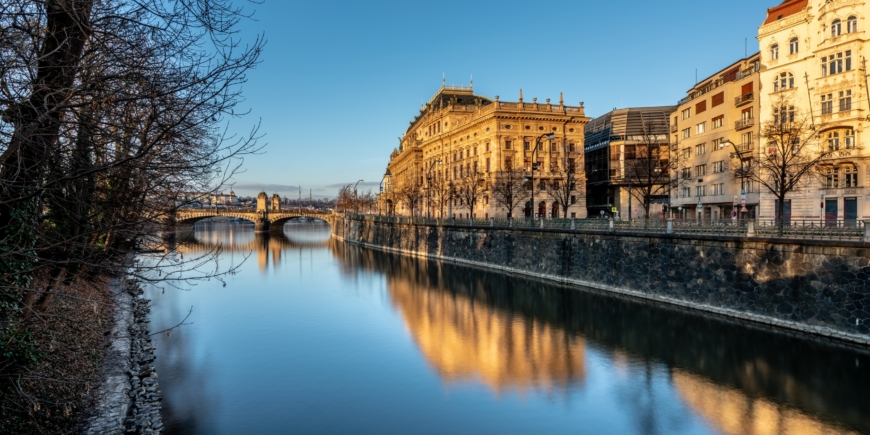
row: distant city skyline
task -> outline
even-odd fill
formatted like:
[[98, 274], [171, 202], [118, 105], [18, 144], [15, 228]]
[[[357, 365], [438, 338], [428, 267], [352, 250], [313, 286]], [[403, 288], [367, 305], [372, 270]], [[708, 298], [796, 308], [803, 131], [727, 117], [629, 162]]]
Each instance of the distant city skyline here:
[[666, 8], [656, 3], [619, 1], [592, 5], [563, 1], [532, 5], [517, 1], [461, 3], [453, 0], [439, 3], [438, 7], [394, 1], [372, 3], [284, 2], [269, 0], [253, 9], [255, 20], [243, 22], [240, 37], [247, 41], [263, 32], [268, 42], [259, 67], [250, 73], [243, 89], [246, 100], [241, 108], [250, 111], [248, 116], [233, 121], [229, 130], [243, 133], [260, 121], [265, 153], [246, 157], [242, 170], [222, 190], [248, 196], [263, 190], [293, 198], [299, 189], [316, 197], [334, 197], [339, 187], [363, 178], [360, 189], [377, 192], [391, 151], [419, 109], [441, 87], [443, 74], [448, 85], [468, 85], [473, 74], [475, 94], [515, 102], [522, 87], [526, 100], [565, 97], [566, 104], [585, 103], [587, 116], [594, 118], [618, 107], [674, 105], [695, 83], [745, 55], [758, 52], [757, 29], [764, 19], [766, 9], [780, 3], [739, 0], [715, 11], [720, 28], [710, 28], [710, 21], [696, 19], [706, 9], [686, 0], [669, 2]]

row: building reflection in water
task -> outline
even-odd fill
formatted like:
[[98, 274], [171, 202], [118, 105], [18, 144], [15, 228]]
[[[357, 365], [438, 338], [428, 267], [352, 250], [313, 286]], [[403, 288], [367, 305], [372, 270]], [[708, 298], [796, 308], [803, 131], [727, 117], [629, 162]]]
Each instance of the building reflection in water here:
[[[412, 336], [430, 363], [448, 381], [477, 377], [497, 391], [507, 388], [559, 387], [585, 379], [584, 352], [591, 347], [607, 353], [615, 374], [627, 373], [641, 383], [648, 368], [666, 366], [672, 385], [688, 407], [724, 433], [807, 435], [842, 433], [870, 433], [870, 403], [863, 394], [870, 389], [870, 373], [864, 369], [870, 362], [867, 352], [785, 334], [678, 309], [596, 292], [567, 289], [521, 277], [378, 252], [340, 243], [329, 244], [349, 276], [361, 270], [376, 271], [386, 277], [391, 300], [400, 311]], [[656, 414], [656, 409], [634, 409], [633, 415]], [[624, 368], [628, 366], [645, 368], [629, 374]], [[625, 406], [656, 407], [651, 403]]]
[[387, 282], [389, 293], [393, 303], [400, 311], [409, 331], [428, 361], [445, 381], [453, 382], [477, 379], [497, 392], [507, 389], [517, 390], [566, 388], [569, 384], [581, 381], [585, 375], [584, 341], [581, 337], [571, 336], [563, 329], [537, 320], [492, 309], [484, 304], [476, 304], [472, 297], [438, 289], [421, 288], [403, 277], [391, 277]]
[[[605, 356], [614, 374], [640, 386], [650, 375], [650, 370], [663, 370], [672, 388], [688, 408], [724, 434], [783, 435], [808, 435], [842, 433], [870, 433], [870, 404], [865, 395], [870, 389], [869, 353], [785, 334], [677, 309], [590, 291], [573, 290], [525, 278], [454, 265], [377, 252], [330, 240], [328, 224], [307, 224], [297, 227], [288, 224], [282, 237], [255, 236], [248, 228], [197, 228], [195, 242], [185, 243], [185, 250], [205, 252], [222, 242], [224, 252], [256, 252], [261, 272], [299, 253], [300, 265], [305, 250], [329, 249], [346, 279], [355, 280], [362, 276], [382, 276], [391, 302], [395, 306], [422, 355], [447, 384], [477, 381], [497, 392], [539, 390], [549, 392], [581, 387], [589, 382], [586, 361], [592, 349]], [[627, 400], [623, 405], [632, 409], [632, 416], [656, 415], [655, 401]], [[648, 422], [637, 422], [648, 433]]]

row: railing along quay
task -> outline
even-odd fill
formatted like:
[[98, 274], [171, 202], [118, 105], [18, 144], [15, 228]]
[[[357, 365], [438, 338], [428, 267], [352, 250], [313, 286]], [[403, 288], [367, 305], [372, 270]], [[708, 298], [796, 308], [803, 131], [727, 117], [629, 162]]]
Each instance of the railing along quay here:
[[783, 222], [773, 220], [737, 219], [603, 219], [550, 219], [504, 218], [471, 219], [449, 218], [436, 218], [346, 214], [350, 219], [386, 223], [440, 226], [465, 226], [479, 228], [515, 228], [548, 229], [577, 232], [594, 231], [621, 233], [675, 234], [698, 235], [717, 235], [741, 237], [789, 238], [821, 240], [850, 240], [870, 242], [870, 221], [846, 220], [794, 220]]

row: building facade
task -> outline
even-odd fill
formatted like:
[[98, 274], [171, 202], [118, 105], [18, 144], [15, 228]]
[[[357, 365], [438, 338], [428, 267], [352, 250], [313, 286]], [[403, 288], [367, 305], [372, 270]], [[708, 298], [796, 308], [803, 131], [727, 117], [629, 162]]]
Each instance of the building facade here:
[[674, 105], [659, 107], [629, 108], [615, 110], [593, 120], [585, 126], [585, 162], [588, 217], [601, 217], [639, 218], [645, 216], [645, 211], [640, 201], [642, 186], [638, 187], [640, 180], [632, 176], [632, 171], [644, 157], [640, 150], [650, 146], [660, 151], [647, 155], [662, 162], [656, 165], [663, 172], [657, 184], [645, 187], [651, 189], [654, 204], [650, 209], [650, 218], [661, 217], [670, 193], [668, 177], [669, 118], [675, 109]]
[[754, 218], [759, 204], [759, 186], [743, 176], [742, 169], [749, 166], [759, 149], [759, 123], [755, 121], [759, 112], [759, 91], [760, 55], [756, 54], [732, 64], [695, 85], [680, 102], [671, 118], [671, 158], [679, 163], [672, 173], [674, 184], [671, 194], [671, 215], [675, 217], [713, 219], [736, 217]]
[[[868, 2], [856, 0], [789, 0], [769, 9], [764, 23], [759, 27], [758, 36], [762, 59], [760, 117], [763, 124], [775, 119], [780, 113], [809, 118], [817, 135], [817, 149], [835, 151], [819, 165], [818, 171], [795, 191], [790, 193], [785, 202], [785, 219], [804, 220], [852, 221], [870, 217], [870, 199], [864, 186], [870, 174], [870, 164], [862, 130], [868, 123], [865, 110], [869, 109], [865, 60], [869, 52], [867, 26]], [[769, 192], [761, 191], [759, 218], [772, 219], [777, 217], [777, 201]]]
[[[390, 158], [384, 181], [384, 191], [379, 197], [379, 208], [401, 215], [466, 218], [481, 218], [531, 215], [532, 209], [530, 201], [509, 210], [493, 197], [492, 186], [506, 170], [532, 177], [532, 159], [539, 163], [534, 173], [534, 185], [527, 183], [526, 189], [534, 189], [536, 215], [547, 217], [586, 217], [586, 207], [582, 181], [584, 126], [588, 122], [582, 103], [578, 106], [566, 106], [560, 95], [559, 103], [551, 103], [550, 98], [540, 104], [535, 97], [531, 103], [524, 101], [521, 90], [518, 102], [503, 102], [497, 96], [493, 99], [473, 94], [472, 87], [449, 86], [443, 85], [413, 119]], [[566, 214], [543, 187], [571, 179], [567, 172], [573, 170], [579, 181]], [[480, 188], [480, 197], [470, 205], [468, 191]], [[475, 186], [468, 183], [469, 177], [474, 177]]]

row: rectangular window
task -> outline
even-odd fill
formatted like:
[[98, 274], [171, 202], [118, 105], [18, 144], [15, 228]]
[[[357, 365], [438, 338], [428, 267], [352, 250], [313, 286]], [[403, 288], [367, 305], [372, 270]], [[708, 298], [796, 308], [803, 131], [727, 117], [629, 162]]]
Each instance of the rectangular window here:
[[692, 178], [691, 173], [691, 168], [682, 168], [682, 172], [681, 174], [683, 179], [688, 179]]
[[833, 94], [829, 93], [821, 96], [821, 112], [823, 115], [832, 113], [833, 105]]
[[682, 150], [682, 154], [681, 158], [685, 160], [689, 159], [691, 156], [691, 150], [688, 148], [686, 148]]
[[696, 186], [696, 196], [698, 197], [702, 197], [707, 195], [707, 193], [706, 186]]
[[488, 152], [490, 151], [490, 144], [488, 143], [486, 143], [485, 147], [485, 151]]
[[825, 172], [826, 184], [826, 188], [839, 188], [839, 171], [834, 168], [828, 168]]
[[682, 130], [682, 139], [686, 139], [690, 138], [690, 128], [687, 128]]
[[713, 196], [724, 195], [724, 183], [719, 183], [717, 184], [713, 184], [712, 187], [712, 194]]
[[712, 141], [713, 150], [716, 151], [721, 149], [725, 147], [723, 138], [717, 138]]
[[707, 166], [705, 165], [697, 165], [699, 166], [695, 166], [695, 171], [694, 173], [695, 177], [701, 177], [706, 175], [707, 171]]
[[473, 153], [476, 157], [478, 154], [478, 148], [475, 146], [473, 149]]
[[701, 134], [705, 133], [706, 129], [706, 122], [702, 122], [696, 125], [696, 134]]
[[706, 152], [706, 143], [702, 143], [695, 146], [696, 154], [696, 156], [704, 155]]
[[839, 111], [846, 111], [851, 110], [851, 90], [844, 91], [839, 91]]
[[845, 148], [847, 149], [851, 149], [855, 147], [855, 141], [854, 130], [846, 130], [844, 133], [844, 140]]
[[712, 97], [711, 102], [711, 107], [715, 107], [724, 103], [724, 92], [720, 92]]
[[853, 166], [849, 166], [844, 169], [844, 187], [849, 188], [853, 188], [858, 187], [858, 172], [857, 168]]
[[511, 157], [505, 157], [504, 162], [504, 169], [509, 171], [512, 170], [512, 161]]
[[681, 196], [685, 198], [691, 197], [691, 188], [689, 187], [683, 187], [681, 190]]
[[524, 151], [525, 149], [527, 151], [531, 149], [531, 145], [529, 141], [524, 141]]
[[681, 119], [684, 120], [685, 120], [691, 117], [691, 108], [687, 108], [687, 109], [682, 110], [681, 115]]
[[696, 111], [696, 114], [699, 114], [704, 112], [705, 110], [706, 112], [706, 101], [702, 101], [698, 103], [697, 103], [695, 107]]
[[505, 143], [505, 149], [510, 150], [512, 146], [512, 141], [508, 140], [506, 140]]
[[713, 118], [711, 124], [711, 128], [714, 129], [722, 127], [724, 123], [724, 115], [720, 115], [719, 117]]
[[824, 76], [837, 74], [845, 71], [849, 71], [852, 69], [851, 54], [851, 50], [834, 54], [822, 58], [822, 75]]
[[486, 172], [489, 173], [491, 168], [490, 165], [490, 159], [488, 156], [486, 159]]
[[713, 173], [723, 173], [725, 170], [725, 162], [723, 161], [713, 162]]

